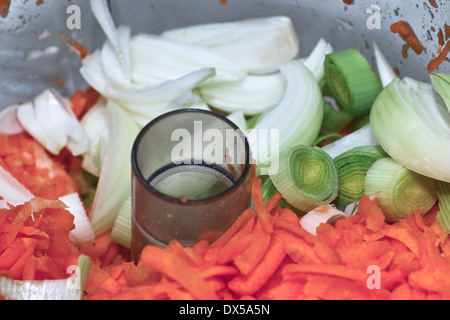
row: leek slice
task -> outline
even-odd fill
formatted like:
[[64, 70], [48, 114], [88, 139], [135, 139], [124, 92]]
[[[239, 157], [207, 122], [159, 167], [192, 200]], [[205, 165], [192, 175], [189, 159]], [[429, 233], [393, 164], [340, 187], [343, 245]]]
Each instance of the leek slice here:
[[321, 149], [317, 147], [305, 146], [300, 145], [288, 149], [280, 154], [280, 168], [278, 172], [270, 177], [277, 189], [290, 205], [302, 211], [306, 212], [318, 206], [330, 203], [337, 197], [338, 191], [338, 173], [332, 158]]
[[279, 66], [291, 60], [298, 54], [299, 48], [299, 42], [291, 19], [286, 16], [276, 16], [272, 17], [254, 18], [230, 22], [212, 23], [196, 25], [166, 31], [161, 34], [163, 38], [191, 44], [198, 46], [206, 47], [243, 66], [251, 73], [269, 73], [277, 70]]
[[248, 75], [243, 80], [232, 82], [209, 84], [201, 85], [200, 92], [203, 100], [214, 108], [227, 112], [233, 112], [241, 109], [245, 115], [254, 115], [266, 112], [276, 106], [284, 95], [286, 84], [285, 78], [280, 72], [267, 75]]
[[102, 157], [102, 168], [100, 174], [96, 193], [92, 205], [90, 216], [91, 223], [95, 234], [98, 235], [104, 233], [112, 228], [121, 205], [130, 196], [131, 190], [131, 163], [130, 159], [132, 146], [139, 131], [139, 128], [132, 118], [116, 104], [109, 100], [107, 107], [110, 131], [106, 142], [108, 146], [105, 150], [105, 154]]
[[349, 150], [359, 146], [374, 146], [379, 145], [378, 141], [372, 131], [370, 123], [362, 128], [347, 135], [340, 139], [335, 141], [332, 143], [321, 148], [326, 152], [333, 158], [335, 158], [339, 155]]
[[342, 112], [337, 104], [333, 99], [328, 97], [324, 97], [323, 104], [323, 119], [321, 129], [321, 134], [332, 133], [332, 132], [339, 133], [352, 121], [353, 117], [349, 114], [345, 112]]
[[129, 249], [131, 249], [132, 219], [131, 195], [123, 203], [119, 211], [114, 223], [111, 233], [111, 240]]
[[367, 172], [365, 180], [365, 194], [370, 195], [377, 194], [377, 204], [384, 213], [387, 222], [396, 222], [403, 218], [408, 214], [412, 214], [417, 210], [422, 214], [428, 212], [437, 201], [436, 193], [437, 189], [436, 180], [418, 174], [404, 167], [388, 156], [378, 160], [371, 166]]
[[380, 146], [360, 146], [343, 153], [335, 158], [334, 162], [338, 171], [339, 179], [339, 192], [336, 201], [338, 205], [346, 206], [360, 199], [364, 194], [364, 186], [366, 173], [375, 161], [381, 158], [387, 157], [387, 155]]
[[314, 144], [315, 146], [328, 145], [328, 144], [340, 139], [344, 137], [339, 133], [335, 132], [331, 132], [333, 133], [328, 133], [320, 135], [316, 140], [316, 141]]
[[437, 195], [439, 202], [439, 211], [436, 218], [439, 224], [446, 233], [450, 233], [450, 184], [442, 181], [438, 181], [438, 190]]
[[[282, 66], [280, 69], [287, 81], [287, 85], [285, 93], [279, 104], [274, 108], [265, 114], [248, 135], [248, 141], [254, 157], [260, 169], [266, 173], [261, 172], [261, 174], [273, 174], [278, 168], [270, 168], [266, 170], [266, 165], [272, 164], [274, 158], [287, 149], [297, 144], [308, 145], [312, 145], [315, 141], [320, 130], [323, 116], [322, 96], [316, 80], [311, 72], [301, 62], [294, 60]], [[267, 133], [271, 134], [272, 131], [277, 132], [279, 140], [274, 143], [270, 148], [265, 148], [260, 142], [260, 136]]]
[[350, 124], [350, 132], [353, 132], [358, 130], [370, 124], [370, 115], [363, 115], [353, 119]]
[[88, 256], [80, 255], [78, 259], [78, 266], [70, 266], [67, 271], [72, 274], [69, 278], [57, 280], [16, 280], [4, 277], [0, 277], [0, 296], [4, 297], [7, 300], [81, 300], [84, 289], [92, 264], [92, 260]]
[[403, 80], [395, 79], [380, 93], [374, 103], [370, 115], [371, 127], [379, 143], [392, 158], [405, 167], [420, 174], [439, 180], [450, 182], [450, 147], [450, 114], [440, 96], [436, 93], [431, 84], [417, 81], [406, 76]]
[[440, 95], [443, 99], [446, 104], [447, 108], [450, 113], [450, 74], [438, 73], [431, 73], [430, 76], [432, 83], [433, 87], [438, 91]]
[[367, 61], [358, 50], [354, 48], [332, 53], [326, 56], [325, 63], [325, 72], [327, 84], [342, 109], [355, 117], [369, 112], [373, 102], [382, 88], [375, 74]]

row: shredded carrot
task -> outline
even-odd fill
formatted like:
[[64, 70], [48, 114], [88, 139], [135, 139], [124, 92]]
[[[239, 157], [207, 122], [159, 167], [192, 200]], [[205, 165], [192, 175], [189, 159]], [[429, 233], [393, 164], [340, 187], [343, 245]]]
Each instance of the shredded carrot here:
[[156, 270], [176, 281], [197, 298], [209, 300], [212, 299], [217, 299], [216, 295], [209, 286], [207, 282], [203, 279], [199, 273], [183, 259], [161, 248], [154, 246], [147, 246], [142, 250], [140, 264]]
[[430, 61], [427, 67], [427, 71], [430, 73], [434, 71], [444, 62], [450, 51], [450, 41], [447, 42], [447, 43], [441, 51], [438, 56], [430, 60]]
[[[255, 176], [254, 175], [252, 185], [252, 199], [259, 219], [263, 227], [267, 232], [272, 233], [273, 231], [273, 227], [270, 221], [271, 217], [264, 203], [264, 199], [262, 193], [262, 183], [260, 179]], [[272, 202], [270, 206], [273, 206]]]
[[392, 24], [390, 28], [393, 33], [398, 33], [403, 39], [414, 51], [418, 55], [422, 53], [423, 49], [424, 49], [422, 45], [419, 41], [415, 33], [407, 21], [402, 20]]

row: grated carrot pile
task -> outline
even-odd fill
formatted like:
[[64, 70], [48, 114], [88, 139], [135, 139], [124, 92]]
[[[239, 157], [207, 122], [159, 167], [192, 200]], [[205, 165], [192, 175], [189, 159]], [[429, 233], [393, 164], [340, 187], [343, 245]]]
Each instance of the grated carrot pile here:
[[256, 210], [251, 209], [245, 210], [229, 230], [212, 244], [202, 240], [193, 247], [183, 247], [174, 240], [165, 248], [146, 246], [137, 265], [129, 262], [102, 267], [97, 265], [91, 271], [85, 290], [85, 299], [183, 299], [251, 299], [280, 300], [303, 299], [355, 300], [360, 299], [450, 299], [450, 240], [436, 222], [437, 206], [424, 217], [417, 212], [394, 224], [385, 223], [383, 214], [375, 201], [365, 196], [361, 198], [358, 214], [338, 220], [333, 224], [321, 224], [317, 229], [317, 236], [313, 236], [300, 227], [298, 216], [290, 210], [275, 205], [281, 198], [278, 193], [266, 206], [262, 205], [261, 180], [253, 178], [252, 197]]
[[64, 153], [56, 157], [47, 153], [45, 149], [31, 137], [25, 133], [14, 135], [6, 135], [0, 134], [0, 165], [7, 170], [36, 197], [21, 205], [0, 210], [0, 276], [22, 280], [64, 279], [72, 275], [66, 271], [70, 265], [77, 265], [78, 257], [83, 253], [91, 257], [97, 265], [102, 266], [106, 264], [121, 263], [129, 259], [127, 251], [111, 241], [109, 233], [98, 236], [94, 244], [84, 244], [76, 246], [69, 241], [69, 233], [74, 228], [73, 215], [65, 209], [65, 205], [58, 198], [63, 195], [79, 191], [79, 186], [72, 177], [72, 173], [81, 171], [79, 160]]

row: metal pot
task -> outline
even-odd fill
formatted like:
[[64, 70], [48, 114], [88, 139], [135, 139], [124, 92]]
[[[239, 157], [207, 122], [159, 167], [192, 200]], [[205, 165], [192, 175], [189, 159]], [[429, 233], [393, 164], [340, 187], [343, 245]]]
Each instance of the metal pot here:
[[[352, 47], [359, 49], [372, 64], [373, 60], [372, 42], [376, 42], [400, 76], [409, 76], [421, 81], [428, 81], [427, 66], [430, 60], [437, 55], [440, 47], [438, 32], [450, 24], [450, 0], [400, 1], [354, 0], [354, 4], [345, 4], [346, 0], [181, 0], [140, 0], [128, 1], [110, 0], [110, 6], [116, 25], [131, 25], [133, 35], [138, 32], [159, 33], [167, 29], [195, 24], [276, 15], [285, 15], [291, 17], [298, 33], [301, 48], [300, 55], [307, 55], [321, 37], [330, 42], [336, 51]], [[49, 1], [12, 0], [8, 11], [0, 13], [0, 108], [29, 99], [50, 86], [58, 88], [64, 95], [69, 95], [77, 89], [87, 87], [78, 72], [80, 59], [63, 39], [62, 35], [81, 44], [89, 50], [94, 50], [104, 42], [104, 36], [91, 12], [88, 0]], [[400, 20], [408, 21], [425, 50], [419, 55], [406, 47], [402, 37], [390, 31], [390, 26]], [[81, 20], [79, 28], [69, 29], [68, 19], [75, 13], [69, 6], [78, 6]], [[450, 61], [448, 56], [439, 68], [439, 72], [450, 72]]]

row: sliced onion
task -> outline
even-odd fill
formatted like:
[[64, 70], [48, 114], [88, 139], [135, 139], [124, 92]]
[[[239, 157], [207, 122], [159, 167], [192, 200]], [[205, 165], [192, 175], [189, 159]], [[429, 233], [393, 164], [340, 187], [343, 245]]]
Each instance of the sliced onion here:
[[391, 66], [384, 55], [383, 54], [381, 50], [375, 42], [373, 42], [374, 53], [377, 70], [380, 81], [383, 87], [386, 87], [393, 79], [398, 78]]
[[70, 212], [74, 217], [74, 222], [75, 228], [69, 232], [69, 241], [76, 244], [88, 243], [92, 243], [95, 239], [95, 235], [83, 204], [78, 193], [72, 193], [58, 198], [67, 206], [66, 210]]
[[24, 131], [23, 128], [17, 118], [17, 111], [18, 105], [15, 105], [7, 107], [0, 111], [0, 133], [7, 134], [11, 135], [18, 134]]
[[127, 78], [129, 78], [129, 66], [127, 63], [127, 56], [126, 50], [123, 50], [121, 38], [118, 34], [108, 6], [108, 0], [90, 0], [91, 8], [93, 13], [106, 35], [113, 48]]
[[9, 205], [15, 206], [20, 205], [34, 198], [34, 195], [27, 189], [14, 177], [6, 170], [0, 165], [0, 191], [1, 189], [0, 208], [3, 209], [7, 209], [10, 207]]
[[248, 72], [240, 65], [229, 60], [209, 49], [193, 45], [172, 41], [150, 34], [138, 34], [131, 39], [130, 49], [131, 59], [131, 75], [134, 83], [148, 85], [154, 85], [169, 80], [179, 78], [194, 71], [205, 68], [214, 68], [216, 72], [215, 76], [208, 81], [208, 83], [214, 83], [226, 81], [236, 81], [244, 78]]
[[291, 60], [298, 54], [299, 48], [299, 42], [291, 19], [286, 16], [275, 16], [271, 17], [255, 18], [230, 22], [214, 23], [195, 25], [183, 28], [173, 29], [162, 33], [162, 37], [212, 49], [225, 57], [242, 65], [251, 73], [269, 73], [278, 70], [279, 66]]
[[69, 100], [63, 97], [53, 89], [47, 89], [38, 95], [31, 101], [17, 107], [17, 116], [21, 126], [50, 152], [57, 155], [66, 145], [75, 157], [80, 155], [86, 151], [89, 145], [89, 138], [78, 120], [72, 112]]
[[323, 79], [325, 75], [325, 71], [324, 64], [326, 55], [333, 52], [333, 47], [327, 42], [322, 38], [321, 38], [309, 56], [301, 60], [308, 69], [314, 74], [315, 78], [319, 81]]
[[86, 113], [81, 121], [82, 126], [88, 134], [90, 143], [87, 151], [83, 154], [82, 167], [84, 170], [97, 177], [100, 175], [102, 163], [102, 155], [104, 154], [104, 150], [109, 132], [108, 114], [106, 106], [107, 102], [105, 98], [100, 98], [94, 106]]
[[368, 124], [362, 128], [355, 131], [347, 135], [342, 138], [337, 140], [330, 144], [323, 147], [322, 149], [326, 152], [333, 158], [335, 158], [339, 155], [356, 147], [363, 146], [378, 146], [379, 143], [372, 130], [370, 124]]
[[90, 220], [95, 234], [98, 235], [110, 230], [113, 226], [115, 219], [122, 204], [131, 194], [131, 164], [130, 160], [132, 145], [139, 131], [139, 127], [125, 111], [112, 101], [108, 101], [107, 107], [109, 132], [107, 140], [107, 147], [102, 158], [102, 166], [97, 187], [90, 214]]
[[278, 104], [283, 96], [286, 88], [286, 79], [281, 73], [277, 72], [269, 75], [249, 75], [242, 80], [234, 82], [218, 83], [203, 85], [199, 88], [203, 100], [214, 108], [227, 112], [233, 112], [241, 110], [246, 115], [254, 115], [266, 112], [270, 110]]
[[[282, 99], [277, 106], [265, 114], [262, 118], [248, 135], [249, 143], [257, 163], [261, 167], [271, 163], [273, 158], [294, 145], [312, 145], [317, 137], [321, 126], [323, 114], [322, 97], [317, 81], [311, 72], [299, 60], [294, 60], [281, 67], [281, 71], [286, 78], [287, 84], [286, 90]], [[272, 132], [277, 132], [279, 138], [277, 142], [274, 146], [268, 147], [260, 143], [260, 136]]]
[[[107, 40], [104, 44], [101, 50], [101, 56], [102, 68], [110, 83], [120, 89], [125, 89], [129, 87], [131, 83], [130, 72], [129, 73], [130, 65], [130, 44], [131, 30], [129, 26], [122, 26], [117, 29], [118, 38], [121, 52], [121, 60], [119, 57], [110, 40]], [[123, 67], [123, 63], [125, 64], [125, 68]]]

